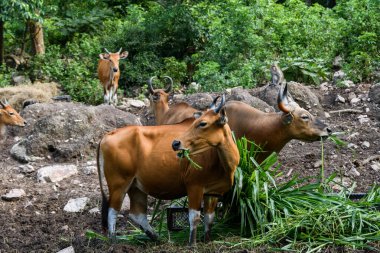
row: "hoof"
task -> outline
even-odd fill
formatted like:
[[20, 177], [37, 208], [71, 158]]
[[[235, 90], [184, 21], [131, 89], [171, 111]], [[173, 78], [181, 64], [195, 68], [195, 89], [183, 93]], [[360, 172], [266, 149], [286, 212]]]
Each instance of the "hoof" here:
[[156, 241], [158, 240], [158, 235], [153, 231], [145, 231], [146, 234], [151, 240]]

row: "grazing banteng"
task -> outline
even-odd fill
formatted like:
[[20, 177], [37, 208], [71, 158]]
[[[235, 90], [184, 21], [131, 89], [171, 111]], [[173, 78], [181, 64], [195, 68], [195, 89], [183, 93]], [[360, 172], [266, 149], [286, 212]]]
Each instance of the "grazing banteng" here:
[[111, 104], [117, 104], [117, 96], [118, 82], [120, 77], [119, 62], [120, 59], [125, 59], [128, 55], [128, 51], [121, 52], [122, 48], [116, 53], [111, 53], [105, 48], [106, 53], [99, 54], [100, 58], [98, 62], [98, 77], [103, 87], [104, 95], [104, 103]]
[[172, 88], [173, 81], [170, 77], [166, 76], [164, 78], [170, 81], [169, 86], [165, 89], [154, 89], [152, 83], [155, 77], [155, 75], [149, 79], [148, 85], [149, 91], [151, 95], [151, 99], [153, 112], [155, 116], [156, 121], [156, 125], [169, 124], [174, 124], [179, 123], [188, 118], [193, 117], [193, 114], [199, 110], [194, 109], [188, 104], [184, 102], [177, 103], [169, 108], [169, 93]]
[[281, 88], [278, 94], [278, 106], [282, 113], [266, 113], [256, 109], [244, 103], [236, 101], [232, 101], [226, 104], [226, 109], [230, 127], [235, 134], [236, 138], [240, 138], [244, 136], [249, 140], [253, 141], [261, 147], [263, 152], [259, 153], [256, 159], [260, 163], [273, 152], [279, 152], [290, 140], [295, 139], [305, 141], [316, 141], [329, 136], [331, 132], [327, 125], [292, 101], [289, 104], [287, 94], [287, 86], [286, 83], [284, 89]]
[[6, 100], [3, 103], [0, 99], [0, 106], [1, 104], [0, 111], [0, 138], [5, 132], [5, 126], [8, 125], [12, 125], [24, 127], [26, 123], [26, 121], [10, 106]]
[[[207, 196], [203, 197], [204, 194], [220, 195], [229, 190], [233, 183], [233, 175], [239, 161], [239, 154], [228, 125], [224, 110], [220, 110], [225, 102], [223, 98], [221, 104], [217, 107], [206, 112], [196, 120], [190, 119], [175, 125], [145, 126], [130, 126], [115, 130], [107, 134], [99, 144], [97, 157], [99, 177], [103, 200], [102, 211], [102, 220], [103, 228], [108, 229], [109, 236], [114, 237], [117, 215], [120, 209], [124, 195], [128, 193], [131, 203], [129, 216], [131, 220], [138, 224], [151, 239], [156, 239], [157, 235], [149, 224], [147, 218], [147, 194], [159, 199], [173, 199], [188, 196], [189, 202], [189, 217], [191, 228], [189, 244], [193, 245], [196, 241], [196, 226], [199, 222], [201, 202], [204, 198], [206, 240], [210, 238], [210, 231], [213, 220], [215, 207], [217, 202], [215, 197]], [[192, 159], [202, 167], [202, 169], [193, 168], [186, 159], [179, 160], [172, 147], [178, 150], [183, 149], [182, 145], [190, 149]], [[109, 191], [109, 198], [106, 197], [103, 189], [102, 178], [103, 172], [107, 182]], [[178, 137], [182, 142], [172, 141]]]

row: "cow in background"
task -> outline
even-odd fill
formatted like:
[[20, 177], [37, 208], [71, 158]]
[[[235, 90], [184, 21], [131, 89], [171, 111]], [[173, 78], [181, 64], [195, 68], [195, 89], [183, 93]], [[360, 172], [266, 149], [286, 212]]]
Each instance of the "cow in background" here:
[[105, 48], [106, 53], [99, 54], [100, 58], [98, 62], [98, 76], [101, 83], [103, 87], [104, 95], [104, 103], [108, 104], [112, 104], [117, 105], [117, 96], [118, 82], [120, 77], [119, 62], [120, 59], [125, 59], [128, 55], [128, 51], [121, 52], [122, 48], [116, 53], [111, 53]]

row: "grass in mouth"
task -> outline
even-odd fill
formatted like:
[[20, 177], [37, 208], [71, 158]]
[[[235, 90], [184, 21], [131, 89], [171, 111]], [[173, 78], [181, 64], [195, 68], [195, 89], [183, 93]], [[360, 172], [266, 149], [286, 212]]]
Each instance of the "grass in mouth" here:
[[182, 159], [184, 156], [187, 159], [194, 168], [200, 170], [198, 169], [202, 169], [202, 166], [199, 165], [190, 158], [190, 151], [188, 149], [184, 149], [180, 151], [177, 155], [178, 157]]

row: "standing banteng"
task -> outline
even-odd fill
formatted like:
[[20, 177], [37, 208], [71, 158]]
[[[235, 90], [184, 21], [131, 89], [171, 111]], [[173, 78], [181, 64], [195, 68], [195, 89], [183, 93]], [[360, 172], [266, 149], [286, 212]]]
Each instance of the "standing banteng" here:
[[106, 53], [99, 54], [100, 58], [98, 62], [98, 77], [103, 87], [104, 95], [104, 103], [108, 104], [112, 104], [117, 105], [117, 94], [119, 78], [120, 78], [119, 61], [121, 59], [125, 59], [128, 55], [128, 51], [121, 52], [122, 48], [116, 53], [111, 53], [105, 48]]

